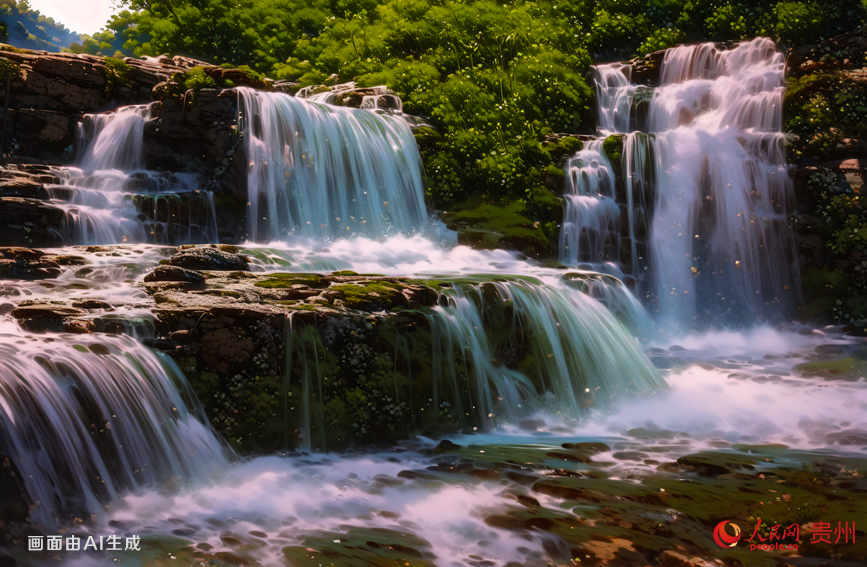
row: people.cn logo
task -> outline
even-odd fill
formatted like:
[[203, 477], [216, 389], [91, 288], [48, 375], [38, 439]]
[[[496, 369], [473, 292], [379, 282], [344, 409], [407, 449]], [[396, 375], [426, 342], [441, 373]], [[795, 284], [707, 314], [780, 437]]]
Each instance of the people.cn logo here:
[[[713, 532], [713, 537], [716, 544], [722, 548], [730, 548], [736, 546], [741, 536], [741, 530], [739, 526], [727, 520], [725, 520], [717, 524]], [[728, 534], [725, 527], [730, 524], [734, 532], [733, 536]]]

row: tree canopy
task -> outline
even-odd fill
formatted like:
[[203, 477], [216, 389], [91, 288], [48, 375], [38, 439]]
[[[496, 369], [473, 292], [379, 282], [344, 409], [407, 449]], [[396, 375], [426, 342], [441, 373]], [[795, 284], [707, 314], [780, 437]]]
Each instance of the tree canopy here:
[[735, 40], [768, 34], [786, 45], [801, 44], [863, 22], [866, 0], [806, 1], [741, 0], [123, 0], [125, 10], [111, 18], [103, 32], [72, 46], [71, 50], [104, 55], [135, 55], [184, 54], [217, 64], [247, 65], [271, 78], [297, 81], [302, 85], [355, 80], [361, 85], [385, 84], [402, 96], [406, 112], [427, 117], [437, 129], [417, 136], [425, 159], [431, 195], [439, 206], [460, 200], [469, 192], [489, 198], [523, 199], [543, 219], [545, 207], [556, 206], [544, 182], [553, 165], [550, 148], [539, 142], [545, 133], [589, 131], [594, 122], [590, 107], [591, 91], [586, 78], [590, 62], [632, 57], [688, 41]]

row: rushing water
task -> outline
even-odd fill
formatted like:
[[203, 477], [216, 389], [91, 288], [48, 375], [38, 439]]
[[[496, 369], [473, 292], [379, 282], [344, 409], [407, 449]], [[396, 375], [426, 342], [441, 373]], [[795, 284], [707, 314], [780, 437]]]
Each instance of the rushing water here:
[[342, 238], [356, 234], [383, 236], [392, 232], [407, 233], [419, 229], [426, 219], [420, 157], [410, 128], [402, 117], [382, 115], [369, 111], [310, 102], [280, 93], [265, 93], [245, 88], [239, 90], [243, 102], [242, 125], [245, 147], [249, 161], [247, 184], [250, 211], [248, 233], [253, 241], [284, 237], [292, 233], [308, 237]]
[[[706, 325], [711, 322], [741, 323], [789, 312], [798, 298], [799, 276], [790, 217], [793, 203], [792, 179], [785, 158], [785, 140], [781, 128], [784, 62], [771, 40], [760, 38], [724, 51], [709, 43], [668, 49], [660, 69], [660, 85], [652, 90], [645, 120], [637, 119], [641, 98], [647, 99], [647, 88], [630, 84], [628, 69], [619, 64], [595, 68], [601, 133], [623, 133], [622, 172], [625, 195], [619, 199], [628, 216], [620, 232], [629, 256], [623, 270], [643, 280], [641, 287], [652, 301], [649, 308], [669, 325]], [[612, 173], [600, 186], [594, 175], [611, 170], [597, 142], [592, 142], [573, 159], [566, 192], [570, 193], [561, 240], [561, 261], [574, 265], [584, 260], [599, 261], [599, 254], [581, 249], [581, 240], [617, 243], [617, 235], [610, 232], [615, 207], [602, 205], [614, 196]]]
[[[424, 438], [342, 454], [317, 453], [316, 433], [326, 427], [308, 403], [301, 421], [308, 434], [302, 451], [243, 459], [229, 451], [208, 424], [182, 373], [167, 357], [145, 348], [139, 340], [154, 337], [153, 299], [139, 287], [142, 276], [175, 251], [165, 243], [217, 241], [213, 200], [195, 175], [146, 171], [143, 143], [147, 106], [84, 118], [80, 167], [62, 170], [49, 194], [67, 210], [66, 247], [46, 252], [83, 256], [85, 262], [44, 281], [4, 281], [0, 291], [0, 456], [15, 480], [0, 502], [0, 545], [23, 565], [57, 564], [57, 558], [23, 552], [21, 541], [35, 533], [142, 536], [144, 552], [79, 552], [57, 557], [69, 565], [364, 565], [489, 566], [647, 563], [640, 548], [687, 521], [687, 539], [667, 540], [667, 548], [708, 549], [713, 517], [701, 519], [701, 511], [758, 491], [744, 486], [720, 493], [737, 475], [778, 466], [796, 470], [816, 462], [843, 463], [834, 482], [860, 483], [850, 468], [867, 444], [867, 343], [830, 329], [761, 322], [793, 304], [799, 286], [787, 216], [791, 211], [791, 187], [780, 126], [782, 60], [770, 40], [758, 39], [723, 52], [712, 45], [678, 47], [666, 53], [655, 90], [630, 84], [630, 68], [619, 64], [595, 68], [600, 133], [624, 133], [621, 163], [610, 162], [601, 139], [587, 143], [567, 164], [566, 210], [559, 247], [568, 270], [526, 260], [507, 250], [479, 251], [458, 245], [425, 211], [420, 157], [399, 105], [378, 90], [359, 110], [330, 106], [338, 91], [304, 99], [241, 88], [240, 121], [245, 143], [251, 241], [241, 248], [257, 272], [354, 272], [438, 279], [450, 283], [427, 317], [435, 368], [434, 406], [450, 400], [468, 425], [443, 446]], [[99, 332], [90, 336], [24, 332], [8, 315], [17, 305], [57, 301], [107, 301], [113, 307], [89, 314]], [[737, 473], [710, 479], [678, 464], [695, 453], [733, 460]], [[500, 363], [495, 336], [523, 339], [533, 365], [515, 368]], [[287, 316], [286, 353], [322, 347], [305, 339]], [[303, 396], [310, 402], [321, 386], [315, 366], [301, 369]], [[19, 490], [32, 507], [24, 517], [3, 507]], [[464, 392], [456, 377], [468, 361], [474, 372]], [[705, 486], [712, 495], [709, 505], [688, 491]], [[750, 325], [746, 330], [728, 331], [723, 324]]]

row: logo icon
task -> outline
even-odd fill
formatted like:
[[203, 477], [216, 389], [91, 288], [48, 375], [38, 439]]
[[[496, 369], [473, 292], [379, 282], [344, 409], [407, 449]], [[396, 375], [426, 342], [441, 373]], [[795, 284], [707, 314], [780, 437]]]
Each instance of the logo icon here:
[[[713, 537], [716, 544], [722, 548], [730, 548], [735, 546], [741, 538], [741, 530], [739, 526], [727, 520], [725, 520], [716, 525], [713, 532]], [[726, 532], [726, 525], [731, 525], [734, 532], [733, 536]]]

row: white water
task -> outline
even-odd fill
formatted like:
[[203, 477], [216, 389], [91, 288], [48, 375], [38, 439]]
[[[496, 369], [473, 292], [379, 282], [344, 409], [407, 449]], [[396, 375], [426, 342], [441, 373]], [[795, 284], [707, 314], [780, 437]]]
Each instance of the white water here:
[[[578, 417], [588, 408], [605, 407], [613, 403], [615, 397], [652, 393], [666, 386], [644, 356], [634, 339], [609, 311], [595, 299], [561, 286], [545, 286], [526, 281], [496, 282], [472, 286], [465, 290], [457, 285], [445, 292], [448, 302], [446, 306], [437, 308], [428, 316], [434, 336], [434, 351], [441, 362], [436, 391], [442, 397], [433, 399], [436, 406], [440, 400], [451, 401], [460, 416], [473, 410], [489, 428], [496, 423], [509, 422], [538, 410], [545, 400], [563, 414]], [[509, 302], [513, 308], [511, 335], [519, 342], [523, 324], [530, 329], [528, 340], [537, 365], [535, 382], [523, 374], [492, 362], [496, 357], [482, 330], [503, 325], [502, 320], [484, 321], [487, 303]], [[471, 360], [475, 373], [468, 407], [462, 407], [457, 365], [451, 363], [455, 350]]]
[[620, 208], [615, 199], [615, 174], [607, 156], [602, 149], [602, 139], [586, 143], [585, 147], [566, 163], [566, 203], [559, 244], [561, 261], [568, 265], [579, 265], [583, 263], [599, 268], [604, 263], [618, 264], [620, 257]]
[[394, 233], [406, 234], [421, 229], [428, 217], [424, 203], [421, 160], [408, 124], [400, 117], [383, 115], [367, 110], [337, 107], [300, 99], [281, 93], [268, 93], [242, 88], [239, 92], [243, 102], [241, 122], [249, 165], [247, 178], [248, 198], [248, 236], [253, 241], [286, 237], [290, 235], [338, 239], [358, 234], [379, 237]]
[[213, 193], [205, 189], [208, 181], [195, 174], [149, 171], [144, 168], [144, 125], [151, 118], [149, 105], [126, 106], [109, 113], [85, 115], [79, 126], [79, 167], [67, 167], [54, 172], [61, 180], [61, 185], [46, 186], [54, 205], [64, 210], [66, 214], [62, 235], [66, 244], [99, 245], [122, 243], [186, 243], [219, 242]]
[[[791, 175], [785, 161], [785, 141], [782, 132], [783, 58], [769, 39], [759, 38], [723, 52], [711, 44], [678, 47], [667, 51], [661, 69], [661, 85], [653, 90], [647, 119], [650, 136], [634, 131], [635, 90], [621, 64], [596, 67], [600, 132], [625, 132], [622, 168], [626, 187], [627, 230], [621, 233], [631, 244], [630, 264], [622, 269], [642, 277], [651, 311], [668, 327], [706, 322], [741, 323], [789, 312], [798, 298], [799, 277], [790, 218], [793, 202]], [[608, 224], [613, 207], [584, 208], [580, 219], [574, 200], [560, 242], [573, 242], [582, 231], [593, 232]], [[645, 213], [649, 224], [649, 250], [637, 249], [637, 219]], [[561, 259], [573, 265], [582, 260], [569, 248], [561, 252]], [[567, 180], [567, 193], [581, 193], [573, 188], [575, 183]], [[584, 152], [599, 151], [594, 142]], [[649, 262], [649, 270], [642, 269], [642, 262]]]
[[203, 420], [202, 414], [188, 410], [185, 400], [192, 399], [178, 368], [163, 355], [156, 355], [128, 337], [58, 335], [47, 337], [22, 333], [13, 325], [3, 323], [0, 329], [0, 356], [5, 361], [0, 371], [0, 451], [11, 458], [24, 480], [23, 488], [32, 506], [30, 516], [43, 527], [54, 527], [67, 522], [72, 515], [85, 515], [127, 491], [173, 482], [182, 484], [194, 476], [226, 470], [228, 453]]
[[[326, 548], [351, 555], [352, 549], [365, 549], [364, 541], [393, 541], [394, 533], [405, 534], [396, 541], [417, 550], [436, 565], [464, 565], [484, 559], [500, 566], [511, 560], [527, 565], [562, 564], [545, 531], [516, 532], [486, 524], [487, 516], [520, 510], [513, 487], [498, 479], [488, 481], [436, 474], [438, 458], [418, 453], [417, 448], [434, 446], [430, 441], [401, 444], [392, 451], [371, 451], [361, 454], [264, 457], [234, 466], [223, 481], [174, 494], [146, 491], [123, 497], [87, 531], [94, 534], [119, 533], [108, 521], [120, 522], [123, 530], [150, 538], [180, 529], [182, 538], [212, 546], [211, 552], [223, 551], [271, 565], [282, 561], [282, 549], [287, 546], [307, 547], [310, 555], [340, 565], [343, 557], [327, 558], [319, 550]], [[655, 462], [672, 463], [679, 457], [705, 450], [719, 451], [731, 446], [778, 443], [819, 458], [830, 453], [855, 456], [863, 452], [861, 446], [839, 444], [837, 435], [867, 430], [867, 387], [863, 375], [854, 382], [826, 381], [803, 377], [793, 366], [815, 357], [817, 347], [864, 348], [864, 342], [838, 337], [833, 331], [809, 333], [759, 327], [749, 332], [715, 332], [682, 336], [677, 344], [660, 344], [655, 356], [672, 360], [676, 367], [667, 377], [671, 389], [651, 397], [623, 400], [615, 407], [577, 421], [552, 411], [536, 412], [533, 420], [505, 423], [494, 430], [448, 437], [481, 457], [503, 447], [544, 454], [564, 442], [603, 441], [612, 449], [595, 456], [593, 461], [608, 462], [612, 481], [627, 476], [634, 482], [657, 474]], [[533, 493], [550, 510], [558, 510], [562, 501]], [[627, 455], [631, 452], [655, 459], [648, 464]], [[99, 565], [81, 556], [75, 565]], [[404, 476], [403, 471], [426, 473], [427, 477]], [[564, 514], [583, 516], [582, 509], [569, 509]], [[671, 502], [672, 514], [679, 515], [677, 502]], [[592, 465], [575, 465], [578, 472]]]
[[[134, 171], [142, 169], [143, 140], [144, 124], [149, 118], [149, 105], [139, 105], [119, 108], [116, 112], [84, 116], [82, 126], [80, 131], [84, 133], [91, 132], [91, 141], [87, 146], [81, 166], [87, 171], [114, 170]], [[85, 138], [79, 143], [88, 143]]]

